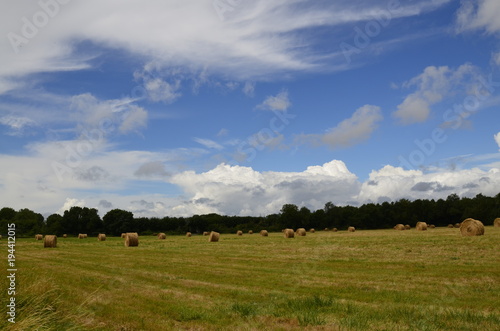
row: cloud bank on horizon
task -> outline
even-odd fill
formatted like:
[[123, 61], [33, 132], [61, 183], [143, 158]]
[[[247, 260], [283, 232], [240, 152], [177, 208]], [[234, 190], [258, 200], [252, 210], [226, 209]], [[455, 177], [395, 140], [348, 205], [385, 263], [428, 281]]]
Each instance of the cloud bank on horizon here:
[[0, 4], [0, 200], [3, 206], [32, 209], [47, 214], [61, 212], [73, 206], [97, 207], [102, 214], [116, 207], [133, 211], [136, 216], [184, 216], [211, 212], [235, 215], [260, 215], [278, 212], [283, 204], [292, 203], [312, 209], [322, 208], [326, 202], [355, 205], [407, 199], [439, 199], [454, 193], [464, 196], [500, 194], [500, 130], [497, 119], [500, 102], [500, 2], [493, 0], [469, 1], [434, 0], [336, 1], [327, 4], [309, 0], [238, 1], [216, 0], [151, 0], [147, 2], [42, 0]]

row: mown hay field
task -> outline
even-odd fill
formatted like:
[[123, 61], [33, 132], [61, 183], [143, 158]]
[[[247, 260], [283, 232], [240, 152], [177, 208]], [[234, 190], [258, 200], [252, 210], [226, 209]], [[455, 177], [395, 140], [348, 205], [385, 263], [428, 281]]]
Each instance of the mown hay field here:
[[[221, 234], [219, 242], [209, 242], [206, 236], [167, 236], [167, 240], [160, 240], [155, 236], [139, 236], [139, 247], [124, 247], [124, 239], [110, 236], [100, 242], [94, 239], [58, 238], [57, 248], [44, 248], [43, 242], [33, 239], [18, 239], [16, 249], [17, 269], [17, 324], [10, 324], [3, 313], [0, 329], [13, 330], [160, 330], [500, 330], [500, 228], [487, 225], [484, 236], [463, 237], [457, 228], [436, 228], [425, 231], [407, 230], [380, 230], [348, 232], [319, 231], [290, 239], [284, 238], [283, 233], [269, 233], [268, 237], [253, 235]], [[2, 308], [7, 305], [6, 293], [2, 297]], [[6, 241], [2, 241], [6, 253]]]

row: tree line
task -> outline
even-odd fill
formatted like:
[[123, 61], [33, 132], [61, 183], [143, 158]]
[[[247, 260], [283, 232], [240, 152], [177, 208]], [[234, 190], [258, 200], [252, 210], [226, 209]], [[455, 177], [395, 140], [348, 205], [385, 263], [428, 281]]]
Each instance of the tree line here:
[[457, 223], [468, 217], [480, 220], [486, 225], [491, 225], [494, 219], [500, 216], [500, 193], [493, 197], [489, 197], [479, 194], [473, 198], [461, 197], [455, 194], [449, 195], [446, 199], [432, 200], [414, 200], [402, 199], [395, 202], [385, 202], [378, 204], [368, 203], [358, 207], [352, 206], [337, 206], [330, 202], [326, 203], [324, 208], [312, 211], [306, 207], [299, 207], [293, 204], [284, 204], [279, 213], [262, 216], [231, 216], [215, 214], [195, 215], [188, 217], [134, 217], [132, 212], [119, 209], [110, 210], [101, 218], [96, 208], [72, 207], [61, 215], [53, 214], [45, 218], [40, 214], [25, 208], [17, 211], [9, 207], [0, 208], [0, 233], [6, 232], [7, 224], [16, 223], [16, 236], [32, 236], [36, 234], [76, 235], [81, 232], [92, 236], [101, 233], [117, 236], [124, 232], [137, 232], [143, 235], [165, 232], [170, 234], [199, 233], [206, 231], [215, 231], [223, 233], [233, 233], [238, 230], [244, 231], [265, 229], [269, 231], [280, 231], [284, 228], [313, 228], [317, 229], [332, 228], [345, 229], [351, 225], [359, 229], [377, 229], [390, 228], [399, 223], [413, 226], [420, 220], [440, 227]]

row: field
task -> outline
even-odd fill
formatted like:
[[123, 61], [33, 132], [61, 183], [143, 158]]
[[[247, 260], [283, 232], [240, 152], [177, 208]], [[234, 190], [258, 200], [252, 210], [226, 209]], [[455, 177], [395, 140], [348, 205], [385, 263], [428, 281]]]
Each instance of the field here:
[[[222, 234], [219, 242], [210, 244], [204, 236], [167, 236], [166, 240], [141, 236], [139, 247], [124, 247], [123, 239], [109, 237], [102, 243], [95, 239], [58, 238], [58, 248], [44, 250], [42, 241], [31, 239], [18, 239], [16, 249], [17, 269], [17, 324], [8, 323], [4, 312], [0, 328], [10, 330], [157, 330], [500, 330], [500, 229], [488, 226], [483, 237], [462, 237], [457, 229], [439, 228], [420, 231], [373, 230], [350, 233], [346, 231], [308, 233], [306, 237], [286, 239], [279, 233], [270, 233], [268, 237], [261, 237], [258, 233], [251, 235]], [[5, 308], [8, 298], [4, 290], [1, 306]]]

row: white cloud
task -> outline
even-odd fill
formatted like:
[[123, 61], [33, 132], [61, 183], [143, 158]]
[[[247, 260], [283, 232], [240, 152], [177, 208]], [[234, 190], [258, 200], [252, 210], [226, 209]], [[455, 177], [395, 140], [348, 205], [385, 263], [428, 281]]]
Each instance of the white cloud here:
[[58, 214], [63, 215], [64, 213], [64, 211], [68, 210], [72, 207], [85, 207], [85, 205], [86, 205], [84, 200], [80, 200], [72, 198], [67, 198], [65, 202], [61, 208], [57, 211]]
[[476, 29], [484, 29], [492, 34], [500, 31], [500, 20], [497, 18], [500, 17], [500, 2], [496, 0], [483, 0], [473, 1], [467, 0], [462, 2], [460, 9], [457, 12], [457, 31], [461, 32], [465, 30]]
[[[47, 23], [31, 31], [24, 26], [32, 24], [33, 16], [44, 12], [38, 1], [0, 2], [0, 35], [5, 36], [16, 34], [18, 39], [1, 38], [0, 43], [0, 91], [7, 91], [20, 82], [19, 78], [35, 73], [80, 70], [90, 67], [90, 60], [100, 55], [97, 50], [89, 54], [76, 49], [84, 41], [105, 48], [124, 51], [144, 58], [145, 62], [154, 61], [159, 68], [178, 68], [192, 77], [198, 73], [219, 74], [230, 79], [253, 80], [277, 77], [285, 72], [318, 71], [326, 68], [342, 70], [345, 66], [343, 54], [318, 54], [313, 52], [315, 39], [303, 37], [305, 32], [314, 27], [334, 27], [368, 20], [387, 11], [387, 3], [367, 1], [353, 10], [350, 5], [343, 2], [320, 4], [299, 0], [291, 1], [287, 0], [240, 2], [226, 19], [221, 20], [211, 0], [150, 0], [147, 6], [140, 2], [125, 2], [116, 0], [71, 1], [54, 9]], [[145, 82], [152, 99], [169, 102], [178, 96], [177, 82], [159, 78]], [[450, 1], [423, 1], [413, 4], [403, 4], [392, 13], [392, 18], [409, 17], [434, 10]], [[137, 17], [147, 17], [139, 22]]]
[[289, 91], [283, 90], [275, 96], [269, 96], [265, 99], [263, 103], [257, 106], [258, 109], [268, 110], [275, 111], [285, 111], [292, 105], [289, 99], [288, 92]]
[[221, 145], [216, 142], [209, 139], [195, 138], [193, 138], [194, 141], [206, 147], [206, 148], [218, 150], [223, 150], [224, 148], [225, 147]]
[[171, 182], [180, 186], [192, 199], [173, 208], [174, 212], [180, 215], [201, 212], [213, 212], [240, 215], [253, 215], [275, 213], [286, 203], [293, 203], [315, 209], [323, 207], [326, 198], [345, 203], [351, 200], [360, 187], [355, 175], [350, 172], [342, 161], [333, 161], [321, 166], [310, 167], [302, 172], [258, 172], [248, 167], [232, 166], [222, 164], [207, 172], [199, 174], [189, 171], [172, 176]]
[[246, 82], [242, 89], [243, 93], [248, 96], [251, 97], [255, 96], [254, 95], [255, 89], [255, 83], [253, 82]]
[[500, 150], [500, 132], [495, 135], [494, 136], [495, 141], [497, 144]]
[[363, 183], [357, 200], [363, 202], [371, 202], [394, 201], [404, 198], [411, 199], [434, 199], [445, 198], [449, 195], [455, 193], [461, 196], [472, 197], [480, 193], [490, 196], [498, 194], [500, 182], [500, 174], [498, 169], [494, 168], [487, 171], [476, 168], [453, 171], [441, 169], [437, 169], [433, 172], [425, 173], [413, 170], [405, 170], [391, 166], [386, 166], [378, 171], [372, 171], [367, 181]]
[[354, 145], [368, 139], [376, 128], [377, 128], [378, 124], [383, 118], [380, 107], [371, 105], [366, 105], [356, 110], [350, 118], [344, 120], [324, 134], [309, 134], [296, 137], [298, 142], [308, 142], [314, 145], [324, 144], [332, 148], [340, 148]]
[[431, 106], [440, 102], [456, 93], [460, 93], [463, 95], [471, 94], [477, 91], [472, 91], [473, 84], [479, 83], [479, 69], [469, 64], [463, 64], [455, 70], [445, 66], [438, 67], [430, 66], [424, 69], [423, 73], [404, 83], [403, 87], [408, 88], [415, 87], [416, 91], [408, 95], [393, 114], [403, 125], [425, 122], [429, 117], [431, 113]]

